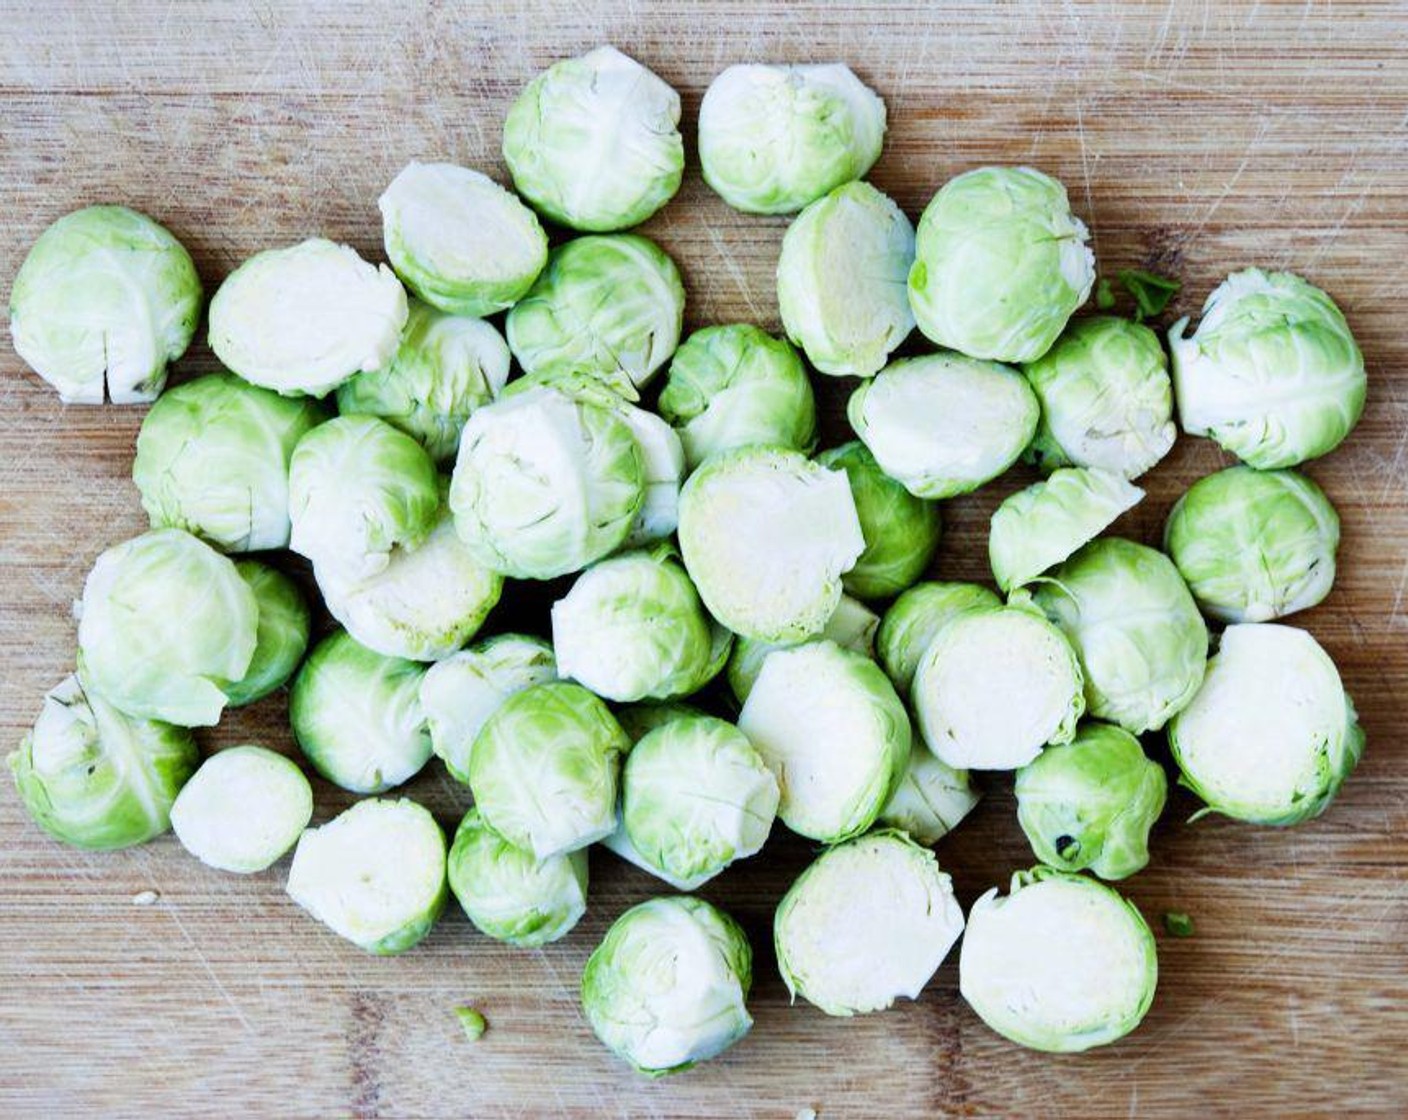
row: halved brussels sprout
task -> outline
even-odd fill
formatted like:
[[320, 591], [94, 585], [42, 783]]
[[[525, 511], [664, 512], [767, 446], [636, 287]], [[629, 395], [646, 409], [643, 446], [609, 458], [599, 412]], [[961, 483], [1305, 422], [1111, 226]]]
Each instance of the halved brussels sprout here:
[[988, 588], [972, 583], [924, 582], [910, 588], [901, 594], [884, 614], [875, 637], [876, 653], [879, 661], [901, 696], [909, 697], [914, 676], [923, 655], [939, 631], [949, 622], [965, 611], [995, 609], [1002, 605], [1001, 599]]
[[[818, 637], [868, 657], [873, 657], [875, 636], [880, 619], [869, 607], [844, 593]], [[777, 649], [792, 648], [801, 642], [777, 643], [739, 637], [734, 640], [727, 667], [727, 677], [731, 691], [740, 706], [745, 702], [768, 656]]]
[[36, 241], [15, 276], [10, 303], [10, 327], [16, 353], [68, 403], [103, 403], [105, 394], [115, 404], [154, 401], [166, 383], [168, 364], [184, 354], [195, 332], [202, 301], [202, 287], [189, 253], [168, 230], [144, 215], [125, 207], [105, 205], [80, 209], [53, 222]]
[[915, 263], [909, 275], [909, 297], [920, 330], [934, 342], [973, 357], [1012, 363], [1034, 361], [1046, 353], [1064, 329], [1073, 312], [1088, 299], [1096, 276], [1086, 226], [1072, 214], [1066, 191], [1059, 181], [1028, 167], [984, 167], [958, 176], [944, 185], [925, 208], [917, 230]]
[[886, 104], [844, 64], [788, 65], [741, 64], [724, 69], [711, 83], [699, 108], [699, 153], [704, 179], [731, 207], [749, 213], [792, 214], [837, 186], [865, 175], [880, 155], [886, 126]]
[[240, 679], [223, 687], [230, 707], [239, 707], [259, 700], [280, 688], [293, 676], [307, 648], [311, 620], [309, 607], [301, 591], [289, 576], [265, 564], [250, 559], [236, 562], [236, 570], [254, 594], [257, 606], [256, 645], [247, 669]]
[[1191, 435], [1207, 436], [1252, 467], [1270, 469], [1294, 466], [1332, 451], [1356, 425], [1363, 410], [1366, 392], [1365, 361], [1341, 312], [1328, 295], [1294, 274], [1252, 268], [1231, 275], [1207, 297], [1197, 332], [1186, 338], [1187, 316], [1169, 330], [1173, 382], [1182, 428]]
[[916, 733], [905, 773], [877, 821], [905, 833], [918, 843], [932, 847], [956, 827], [978, 803], [982, 794], [973, 787], [968, 771], [950, 767], [936, 757]]
[[899, 998], [917, 999], [963, 931], [964, 921], [948, 874], [941, 871], [933, 853], [899, 832], [884, 830], [854, 839], [823, 852], [798, 878], [781, 901], [774, 917], [774, 940], [779, 970], [793, 998], [799, 994], [829, 1015], [845, 1017], [887, 1009]]
[[223, 364], [249, 382], [285, 394], [323, 396], [358, 371], [383, 368], [394, 357], [408, 314], [407, 295], [390, 268], [366, 263], [352, 248], [323, 239], [311, 239], [296, 245], [257, 253], [228, 276], [212, 298], [209, 310], [209, 345]]

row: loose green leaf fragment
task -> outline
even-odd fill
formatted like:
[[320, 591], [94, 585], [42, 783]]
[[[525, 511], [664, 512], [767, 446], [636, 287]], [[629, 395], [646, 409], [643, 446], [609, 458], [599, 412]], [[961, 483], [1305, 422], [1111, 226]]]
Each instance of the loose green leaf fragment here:
[[465, 1034], [466, 1039], [471, 1042], [479, 1041], [487, 1029], [487, 1021], [481, 1012], [471, 1006], [460, 1006], [455, 1009], [455, 1013]]
[[[1181, 282], [1138, 269], [1125, 269], [1116, 273], [1119, 281], [1135, 300], [1136, 306], [1135, 319], [1138, 323], [1161, 314], [1181, 288]], [[1097, 293], [1097, 304], [1103, 308], [1113, 305], [1113, 298], [1109, 304], [1100, 303], [1101, 295]]]
[[1190, 915], [1184, 912], [1168, 911], [1163, 914], [1163, 923], [1166, 930], [1171, 936], [1182, 938], [1191, 937], [1195, 932], [1194, 922]]

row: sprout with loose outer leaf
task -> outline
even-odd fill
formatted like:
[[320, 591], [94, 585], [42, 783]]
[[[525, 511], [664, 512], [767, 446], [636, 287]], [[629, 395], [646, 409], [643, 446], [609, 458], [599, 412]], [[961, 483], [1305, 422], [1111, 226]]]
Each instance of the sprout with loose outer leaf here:
[[292, 677], [307, 648], [310, 628], [310, 610], [302, 592], [289, 576], [265, 564], [251, 560], [241, 560], [236, 563], [237, 572], [254, 593], [258, 611], [255, 649], [246, 672], [239, 680], [224, 687], [230, 707], [239, 707], [261, 699], [280, 688]]
[[878, 822], [904, 832], [921, 845], [932, 846], [954, 829], [978, 803], [981, 795], [972, 785], [968, 771], [953, 768], [940, 761], [915, 734], [905, 774], [878, 818]]
[[1338, 514], [1322, 490], [1309, 478], [1292, 470], [1261, 471], [1238, 465], [1198, 480], [1174, 505], [1165, 527], [1164, 546], [1204, 613], [1222, 622], [1266, 622], [1316, 605], [1328, 595], [1335, 578], [1340, 529]]
[[1206, 802], [1210, 811], [1253, 823], [1288, 826], [1316, 816], [1326, 809], [1362, 756], [1366, 738], [1332, 660], [1309, 633], [1292, 627], [1272, 624], [1240, 624], [1227, 627], [1197, 695], [1169, 724], [1169, 745], [1182, 774], [1182, 782]]
[[195, 332], [202, 301], [202, 287], [189, 253], [165, 228], [144, 215], [125, 207], [105, 205], [85, 208], [59, 218], [37, 239], [15, 277], [10, 304], [10, 328], [16, 352], [68, 403], [103, 403], [105, 393], [114, 404], [154, 401], [166, 383], [168, 364], [184, 354]]
[[198, 752], [191, 731], [181, 726], [128, 716], [70, 675], [46, 695], [39, 718], [8, 761], [21, 799], [30, 816], [46, 833], [68, 844], [91, 849], [117, 849], [145, 842], [169, 829], [171, 805], [198, 764]]
[[901, 594], [884, 614], [875, 636], [876, 653], [879, 661], [901, 696], [908, 696], [921, 658], [940, 630], [950, 621], [967, 611], [994, 609], [1002, 605], [1001, 599], [988, 588], [973, 583], [923, 582], [910, 588]]
[[920, 330], [935, 343], [971, 356], [1005, 362], [1031, 362], [1044, 355], [1064, 329], [1073, 312], [1088, 299], [1096, 274], [1085, 225], [1072, 214], [1065, 188], [1055, 179], [1027, 167], [985, 167], [957, 176], [942, 187], [923, 212], [917, 231], [915, 263], [909, 275], [909, 297]]
[[[843, 595], [818, 637], [833, 641], [839, 646], [873, 658], [876, 632], [880, 619], [869, 607], [848, 595]], [[744, 704], [768, 656], [778, 649], [792, 648], [801, 642], [776, 643], [740, 637], [735, 639], [727, 667], [727, 676], [731, 691], [740, 705]]]
[[774, 939], [779, 969], [791, 995], [803, 997], [831, 1016], [849, 1016], [884, 1010], [901, 997], [916, 1000], [963, 931], [963, 915], [955, 897], [950, 877], [941, 871], [933, 853], [897, 831], [884, 830], [854, 839], [822, 853], [798, 878], [779, 904], [774, 920]]

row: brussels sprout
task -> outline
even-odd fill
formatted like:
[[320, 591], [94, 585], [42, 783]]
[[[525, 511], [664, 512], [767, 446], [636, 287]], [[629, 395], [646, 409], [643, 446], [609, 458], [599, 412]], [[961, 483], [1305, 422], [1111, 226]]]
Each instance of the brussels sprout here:
[[958, 176], [941, 187], [922, 214], [916, 237], [916, 259], [909, 275], [909, 297], [920, 330], [935, 343], [974, 357], [1012, 363], [1036, 361], [1052, 346], [1074, 311], [1088, 299], [1095, 278], [1093, 253], [1087, 246], [1087, 227], [1072, 214], [1066, 191], [1057, 180], [1027, 167], [985, 167]]
[[933, 846], [957, 826], [977, 804], [981, 795], [972, 785], [968, 771], [955, 769], [942, 762], [927, 749], [917, 734], [914, 739], [905, 773], [878, 819], [880, 823], [906, 833], [915, 841], [926, 846]]
[[1037, 582], [1031, 589], [1036, 605], [1062, 629], [1077, 653], [1084, 675], [1087, 706], [1092, 717], [1113, 722], [1135, 735], [1160, 728], [1190, 701], [1203, 679], [1208, 645], [1207, 629], [1184, 582], [1169, 559], [1153, 549], [1119, 538], [1102, 538], [1085, 546], [1047, 577]]
[[915, 585], [901, 594], [884, 614], [875, 637], [876, 652], [879, 661], [901, 696], [908, 696], [922, 656], [944, 625], [966, 611], [994, 609], [1003, 605], [998, 596], [989, 589], [978, 584], [946, 582], [926, 582]]
[[515, 579], [547, 579], [577, 571], [618, 548], [632, 529], [643, 502], [644, 474], [641, 451], [627, 424], [609, 410], [550, 387], [538, 385], [475, 412], [466, 426], [448, 495], [458, 534], [482, 564]]
[[682, 138], [677, 128], [681, 109], [678, 94], [651, 71], [612, 47], [602, 46], [580, 57], [559, 61], [530, 81], [511, 107], [504, 124], [503, 153], [518, 191], [541, 213], [559, 223], [578, 230], [607, 231], [638, 225], [671, 199], [680, 187], [684, 162]]
[[449, 163], [411, 163], [398, 174], [378, 200], [383, 219], [385, 250], [392, 267], [407, 287], [426, 303], [454, 316], [483, 317], [508, 308], [524, 295], [547, 262], [547, 239], [536, 216], [513, 195], [482, 173]]
[[257, 646], [258, 603], [255, 594], [241, 577], [234, 563], [188, 533], [177, 529], [156, 529], [109, 548], [99, 556], [85, 582], [78, 629], [79, 663], [85, 686], [130, 716], [193, 727], [215, 725], [228, 701], [227, 688], [245, 677]]
[[678, 432], [691, 471], [712, 455], [758, 443], [810, 453], [816, 441], [816, 409], [814, 395], [804, 367], [792, 345], [746, 323], [702, 328], [689, 336], [673, 356], [659, 400], [659, 412]]
[[1110, 470], [1134, 480], [1163, 459], [1174, 443], [1176, 431], [1172, 418], [1172, 392], [1167, 358], [1157, 335], [1146, 326], [1112, 316], [1096, 316], [1074, 321], [1043, 356], [1022, 369], [1040, 401], [1042, 415], [1035, 438], [1025, 456], [1045, 469], [1072, 465]]
[[164, 227], [128, 207], [105, 205], [80, 209], [57, 220], [38, 237], [15, 277], [10, 304], [10, 325], [15, 351], [68, 403], [103, 403], [105, 393], [115, 405], [154, 401], [165, 385], [168, 364], [183, 355], [194, 334], [202, 303], [202, 287], [189, 253]]
[[1114, 472], [1089, 468], [1061, 468], [1047, 478], [1007, 497], [992, 515], [988, 545], [990, 565], [997, 583], [1006, 593], [1023, 586], [1066, 559], [1098, 535], [1143, 498], [1144, 492]]
[[[869, 657], [874, 657], [874, 639], [880, 619], [869, 607], [847, 595], [843, 595], [818, 637], [830, 640], [842, 647]], [[801, 642], [776, 643], [746, 638], [735, 638], [727, 667], [727, 676], [731, 691], [740, 705], [746, 701], [767, 657], [778, 649], [795, 647]]]
[[865, 546], [846, 474], [822, 468], [795, 451], [753, 446], [712, 458], [690, 476], [680, 496], [679, 539], [685, 565], [711, 615], [740, 636], [775, 642], [797, 641], [819, 633], [841, 599], [841, 575], [852, 567]]
[[290, 719], [296, 740], [304, 754], [322, 776], [344, 789], [359, 793], [380, 793], [409, 780], [420, 771], [431, 756], [430, 740], [418, 693], [424, 667], [408, 660], [383, 656], [363, 646], [345, 632], [337, 631], [322, 640], [309, 656], [293, 682], [290, 699]]
[[586, 911], [588, 879], [588, 862], [586, 849], [539, 859], [530, 852], [512, 845], [487, 826], [477, 809], [471, 809], [459, 824], [449, 855], [448, 871], [450, 887], [470, 921], [485, 935], [518, 947], [533, 948], [558, 940], [572, 930]]
[[310, 431], [295, 447], [290, 466], [290, 549], [315, 562], [323, 576], [355, 581], [368, 578], [388, 568], [394, 546], [419, 544], [434, 527], [441, 500], [435, 466], [425, 449], [411, 437], [382, 420], [368, 416], [344, 416], [327, 422]]
[[168, 830], [171, 807], [179, 791], [196, 768], [199, 756], [191, 732], [184, 727], [125, 715], [71, 674], [46, 695], [39, 718], [8, 761], [21, 799], [30, 816], [46, 833], [68, 844], [91, 849], [116, 849], [142, 843]]
[[937, 505], [909, 493], [904, 486], [884, 473], [870, 451], [857, 440], [819, 454], [817, 462], [828, 468], [845, 470], [867, 547], [851, 569], [841, 578], [846, 591], [862, 600], [890, 598], [912, 585], [927, 568], [938, 545], [942, 529]]
[[209, 345], [224, 365], [251, 383], [289, 395], [323, 396], [358, 371], [384, 368], [394, 357], [409, 312], [406, 293], [388, 266], [368, 264], [350, 247], [322, 239], [312, 239], [290, 247], [260, 252], [227, 276], [211, 301], [209, 312]]
[[397, 352], [385, 368], [358, 373], [337, 388], [337, 402], [340, 413], [379, 416], [421, 443], [438, 464], [454, 458], [465, 422], [474, 411], [497, 397], [509, 377], [510, 356], [507, 344], [496, 328], [483, 320], [445, 313], [414, 300]]
[[254, 594], [257, 606], [256, 645], [247, 669], [240, 679], [223, 687], [230, 707], [238, 707], [257, 701], [279, 689], [292, 677], [307, 648], [311, 621], [309, 607], [297, 585], [285, 574], [265, 564], [250, 559], [236, 562], [237, 572]]
[[173, 830], [185, 849], [208, 866], [235, 873], [251, 873], [265, 870], [293, 848], [311, 819], [313, 804], [312, 788], [300, 769], [288, 758], [253, 744], [224, 749], [206, 759], [177, 796], [170, 813]]
[[1252, 467], [1270, 469], [1294, 466], [1335, 449], [1355, 426], [1365, 405], [1366, 379], [1363, 357], [1340, 310], [1326, 293], [1293, 274], [1250, 269], [1230, 275], [1206, 300], [1197, 332], [1186, 338], [1187, 316], [1169, 329], [1173, 384], [1183, 431], [1208, 437]]
[[1204, 613], [1222, 622], [1265, 622], [1317, 605], [1328, 595], [1335, 578], [1340, 529], [1338, 514], [1322, 490], [1306, 476], [1289, 470], [1263, 472], [1239, 465], [1200, 479], [1175, 504], [1165, 525], [1164, 546]]
[[680, 1071], [722, 1053], [746, 1034], [753, 1024], [745, 1006], [752, 982], [752, 951], [744, 932], [731, 917], [704, 901], [690, 897], [658, 897], [631, 908], [619, 917], [587, 961], [581, 984], [582, 1006], [599, 1040], [641, 1072], [653, 1077]]
[[778, 65], [746, 64], [727, 68], [710, 84], [699, 109], [699, 153], [704, 179], [730, 206], [748, 213], [779, 214], [794, 213], [837, 186], [865, 175], [880, 155], [886, 124], [885, 103], [844, 65]]
[[578, 237], [553, 249], [547, 267], [526, 296], [507, 314], [506, 331], [512, 354], [527, 373], [540, 375], [585, 374], [597, 377], [632, 400], [674, 352], [681, 334], [685, 294], [678, 269], [668, 255], [649, 239], [636, 235]]
[[1206, 801], [1209, 811], [1258, 824], [1289, 825], [1317, 816], [1325, 810], [1362, 755], [1366, 738], [1332, 660], [1309, 633], [1292, 627], [1272, 624], [1237, 624], [1224, 630], [1217, 654], [1208, 663], [1206, 678], [1192, 701], [1169, 724], [1169, 745], [1182, 773], [1182, 783]]
[[778, 816], [794, 833], [832, 844], [864, 832], [875, 821], [904, 774], [912, 741], [908, 714], [885, 675], [871, 659], [823, 640], [775, 652], [767, 658], [739, 717], [738, 727], [747, 735], [778, 780], [781, 793]]
[[1032, 1049], [1056, 1053], [1079, 1052], [1116, 1041], [1137, 1027], [1152, 1002], [1157, 982], [1157, 957], [1153, 934], [1135, 906], [1106, 885], [1080, 875], [1040, 868], [1013, 876], [1008, 897], [998, 899], [996, 887], [977, 900], [970, 912], [959, 959], [960, 993], [988, 1026], [1010, 1040]]
[[821, 373], [872, 377], [915, 327], [905, 284], [914, 256], [914, 230], [909, 220], [891, 199], [865, 181], [841, 185], [806, 207], [790, 226], [783, 239], [777, 270], [778, 299], [781, 317], [789, 338], [803, 349], [810, 363]]
[[1021, 375], [1006, 366], [953, 354], [937, 354], [894, 362], [853, 392], [846, 411], [852, 428], [875, 457], [884, 473], [900, 482], [916, 497], [939, 499], [970, 492], [1009, 469], [1032, 438], [1040, 412], [1036, 397]]
[[829, 1015], [846, 1017], [887, 1009], [899, 998], [917, 999], [963, 931], [964, 921], [949, 876], [941, 871], [933, 853], [902, 834], [887, 829], [854, 839], [822, 853], [798, 878], [779, 904], [774, 921], [774, 940], [779, 969], [793, 999], [799, 994]]
[[921, 657], [912, 682], [911, 701], [923, 739], [939, 759], [952, 767], [988, 770], [1012, 770], [1031, 762], [1046, 744], [1070, 742], [1085, 707], [1080, 664], [1062, 632], [1031, 609], [1015, 607], [972, 609], [959, 614], [941, 627]]
[[447, 899], [445, 838], [429, 811], [411, 800], [369, 799], [357, 803], [321, 827], [306, 830], [298, 842], [287, 882], [287, 893], [298, 904], [333, 931], [372, 954], [383, 955], [402, 953], [417, 944], [430, 932]]
[[513, 845], [529, 850], [540, 860], [582, 848], [607, 836], [614, 828], [620, 758], [630, 747], [629, 741], [604, 704], [584, 688], [564, 681], [533, 685], [511, 694], [486, 720], [474, 742], [469, 761], [469, 785], [485, 822]]
[[483, 724], [510, 695], [530, 686], [558, 679], [552, 646], [540, 639], [518, 634], [502, 634], [479, 643], [429, 667], [421, 681], [418, 697], [427, 718], [432, 748], [455, 779], [467, 785], [470, 751]]
[[1071, 872], [1089, 869], [1104, 880], [1124, 879], [1148, 865], [1148, 834], [1164, 808], [1168, 784], [1162, 768], [1146, 757], [1137, 739], [1118, 727], [1093, 722], [1081, 728], [1072, 742], [1047, 749], [1017, 773], [1015, 785], [1019, 821], [1039, 861], [1052, 867]]

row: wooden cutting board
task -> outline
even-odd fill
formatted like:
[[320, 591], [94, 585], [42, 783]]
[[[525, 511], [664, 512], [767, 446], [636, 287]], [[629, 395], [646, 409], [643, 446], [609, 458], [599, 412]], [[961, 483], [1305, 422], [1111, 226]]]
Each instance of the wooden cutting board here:
[[[754, 1033], [719, 1062], [657, 1083], [634, 1076], [594, 1041], [578, 1008], [579, 969], [610, 921], [657, 886], [605, 853], [593, 854], [592, 911], [568, 940], [542, 951], [514, 952], [478, 936], [453, 907], [425, 944], [399, 959], [372, 959], [338, 940], [284, 898], [285, 864], [247, 879], [203, 869], [169, 837], [129, 852], [90, 855], [47, 840], [0, 789], [0, 1113], [10, 1116], [538, 1115], [841, 1116], [1408, 1113], [1408, 640], [1408, 358], [1403, 297], [1408, 267], [1408, 6], [1392, 4], [858, 4], [612, 3], [181, 5], [132, 0], [122, 4], [0, 4], [0, 282], [7, 286], [32, 239], [59, 214], [93, 201], [125, 202], [159, 217], [191, 248], [209, 289], [254, 251], [321, 233], [380, 256], [379, 190], [411, 158], [449, 158], [503, 177], [498, 150], [503, 113], [525, 80], [553, 60], [610, 41], [649, 65], [682, 92], [691, 168], [679, 197], [644, 229], [672, 253], [687, 277], [689, 326], [743, 319], [777, 328], [772, 271], [785, 221], [736, 215], [701, 184], [692, 155], [696, 106], [712, 75], [734, 61], [847, 61], [888, 100], [891, 132], [872, 178], [914, 217], [945, 178], [984, 162], [1031, 163], [1061, 177], [1090, 229], [1103, 272], [1139, 265], [1181, 277], [1189, 311], [1228, 270], [1253, 264], [1294, 269], [1327, 288], [1346, 311], [1370, 365], [1370, 406], [1350, 443], [1310, 468], [1343, 515], [1342, 572], [1329, 602], [1299, 618], [1335, 656], [1368, 728], [1368, 755], [1326, 817], [1287, 831], [1188, 818], [1194, 801], [1176, 794], [1155, 836], [1153, 865], [1127, 888], [1151, 921], [1170, 908], [1194, 916], [1193, 939], [1160, 938], [1161, 986], [1146, 1024], [1122, 1044], [1084, 1057], [1051, 1058], [1015, 1048], [987, 1030], [960, 1000], [952, 958], [918, 1002], [850, 1021], [789, 1004], [769, 948], [772, 906], [812, 853], [788, 835], [702, 891], [742, 920], [758, 953]], [[63, 407], [13, 354], [0, 346], [0, 741], [15, 743], [74, 656], [70, 606], [96, 553], [145, 526], [128, 471], [141, 409]], [[1031, 861], [1001, 779], [972, 819], [938, 849], [966, 904]], [[1119, 528], [1154, 543], [1172, 499], [1224, 460], [1209, 442], [1186, 438], [1146, 481], [1150, 496]], [[1031, 478], [1019, 471], [978, 496], [948, 503], [940, 574], [983, 579], [985, 520], [999, 497]], [[281, 696], [200, 737], [207, 749], [251, 739], [293, 752]], [[408, 788], [452, 828], [468, 798], [436, 765]], [[463, 1041], [452, 1008], [471, 1001], [492, 1024], [478, 1045]], [[830, 441], [846, 438], [839, 383], [827, 391]], [[318, 784], [320, 821], [349, 798]], [[183, 374], [213, 368], [203, 344], [180, 365]]]

